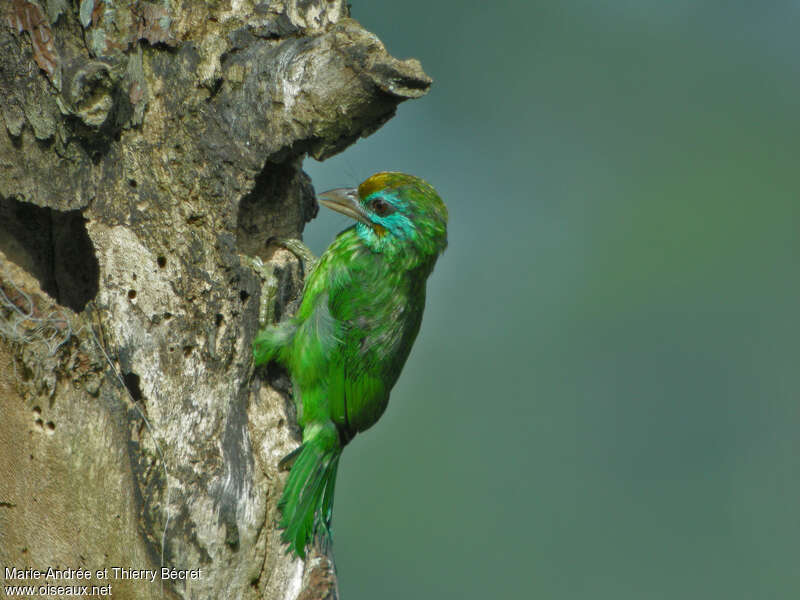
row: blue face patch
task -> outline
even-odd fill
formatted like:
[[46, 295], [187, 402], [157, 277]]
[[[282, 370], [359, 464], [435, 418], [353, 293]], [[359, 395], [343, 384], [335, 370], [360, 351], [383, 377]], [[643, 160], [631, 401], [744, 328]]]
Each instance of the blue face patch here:
[[[363, 201], [362, 205], [367, 213], [369, 219], [373, 224], [372, 228], [362, 223], [357, 224], [357, 231], [360, 237], [372, 248], [378, 251], [384, 251], [391, 244], [392, 240], [412, 240], [416, 238], [416, 229], [412, 221], [407, 215], [409, 206], [406, 201], [385, 190], [382, 190], [371, 194]], [[380, 211], [383, 215], [378, 214]]]

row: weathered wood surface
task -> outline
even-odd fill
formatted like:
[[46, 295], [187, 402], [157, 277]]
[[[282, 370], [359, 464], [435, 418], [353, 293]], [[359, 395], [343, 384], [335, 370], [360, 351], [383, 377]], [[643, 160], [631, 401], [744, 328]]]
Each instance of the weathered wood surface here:
[[306, 153], [324, 159], [380, 127], [403, 100], [425, 94], [431, 82], [416, 61], [392, 59], [377, 38], [351, 19], [342, 0], [235, 2], [9, 0], [0, 7], [0, 451], [0, 567], [202, 569], [200, 579], [148, 583], [117, 578], [76, 583], [114, 586], [114, 598], [334, 598], [337, 586], [330, 556], [315, 553], [304, 563], [285, 554], [275, 528], [276, 502], [285, 479], [276, 462], [298, 443], [285, 377], [252, 371], [250, 344], [258, 325], [263, 280], [242, 256], [262, 257], [272, 291], [268, 302], [273, 319], [292, 311], [302, 283], [302, 267], [292, 254], [268, 242], [272, 237], [298, 237], [316, 210], [313, 189], [300, 164]]

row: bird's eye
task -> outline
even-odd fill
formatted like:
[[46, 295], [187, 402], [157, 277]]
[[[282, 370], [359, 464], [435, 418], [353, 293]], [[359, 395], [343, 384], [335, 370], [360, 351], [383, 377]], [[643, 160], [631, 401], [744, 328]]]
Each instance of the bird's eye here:
[[390, 203], [385, 200], [381, 198], [377, 198], [371, 202], [371, 209], [377, 216], [384, 217], [390, 214], [394, 211], [394, 207]]

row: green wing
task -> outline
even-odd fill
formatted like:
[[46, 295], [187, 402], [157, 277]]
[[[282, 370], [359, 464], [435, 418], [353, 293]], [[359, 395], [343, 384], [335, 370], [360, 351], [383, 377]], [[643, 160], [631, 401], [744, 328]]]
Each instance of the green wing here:
[[385, 409], [389, 395], [385, 383], [378, 373], [354, 368], [354, 357], [343, 354], [340, 359], [331, 363], [327, 390], [332, 420], [351, 437], [372, 425], [378, 419]]

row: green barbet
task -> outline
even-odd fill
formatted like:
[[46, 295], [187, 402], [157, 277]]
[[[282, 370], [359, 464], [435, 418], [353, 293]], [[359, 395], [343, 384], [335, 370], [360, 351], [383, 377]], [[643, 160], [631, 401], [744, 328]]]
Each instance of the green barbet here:
[[421, 179], [406, 174], [386, 172], [373, 175], [356, 189], [337, 189], [319, 195], [321, 204], [355, 219], [357, 223], [340, 233], [320, 258], [307, 279], [298, 313], [286, 322], [260, 330], [254, 341], [253, 352], [256, 366], [273, 360], [287, 368], [291, 375], [299, 423], [303, 431], [303, 444], [280, 462], [293, 465], [280, 501], [282, 538], [301, 559], [317, 534], [329, 540], [336, 474], [342, 449], [357, 433], [371, 427], [384, 412], [392, 389], [410, 352], [421, 323], [426, 293], [426, 281], [446, 245], [447, 209], [433, 187]]

